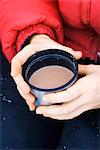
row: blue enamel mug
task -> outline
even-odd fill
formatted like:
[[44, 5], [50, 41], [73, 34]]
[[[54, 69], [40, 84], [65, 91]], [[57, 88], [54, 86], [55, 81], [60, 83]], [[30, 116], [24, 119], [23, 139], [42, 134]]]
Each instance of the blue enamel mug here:
[[[70, 87], [71, 85], [75, 83], [78, 77], [78, 64], [75, 58], [69, 53], [65, 51], [58, 49], [48, 49], [36, 53], [31, 56], [26, 62], [23, 67], [23, 76], [26, 82], [27, 82], [31, 89], [31, 93], [36, 97], [35, 105], [37, 106], [42, 105], [49, 105], [48, 102], [43, 102], [43, 98], [44, 94], [55, 92], [61, 91], [66, 89]], [[37, 87], [29, 82], [29, 80], [32, 74], [36, 71], [46, 66], [50, 66], [51, 65], [55, 65], [64, 67], [72, 71], [74, 75], [73, 76], [70, 81], [67, 82], [63, 85], [59, 87], [50, 89], [45, 89]]]

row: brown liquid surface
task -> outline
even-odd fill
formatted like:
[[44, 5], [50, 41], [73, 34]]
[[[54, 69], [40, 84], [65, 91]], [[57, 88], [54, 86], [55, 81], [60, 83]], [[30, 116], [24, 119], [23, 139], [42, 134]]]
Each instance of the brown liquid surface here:
[[53, 65], [51, 66], [49, 66], [43, 67], [36, 71], [32, 74], [29, 80], [29, 83], [36, 87], [44, 89], [51, 89], [59, 87], [63, 85], [69, 81], [71, 80], [74, 75], [73, 72], [66, 68], [61, 66]]

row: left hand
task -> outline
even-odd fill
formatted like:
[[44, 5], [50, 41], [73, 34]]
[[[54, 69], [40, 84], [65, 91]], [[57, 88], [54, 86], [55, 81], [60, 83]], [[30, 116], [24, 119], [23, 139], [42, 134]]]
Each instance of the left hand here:
[[38, 114], [43, 114], [43, 116], [53, 118], [53, 119], [64, 120], [72, 119], [78, 116], [84, 112], [88, 110], [100, 108], [100, 66], [98, 65], [79, 65], [79, 74], [84, 74], [85, 76], [79, 79], [76, 83], [66, 90], [60, 92], [48, 94], [44, 96], [43, 100], [46, 101], [47, 101], [51, 104], [48, 106], [41, 106], [37, 107], [36, 112]]

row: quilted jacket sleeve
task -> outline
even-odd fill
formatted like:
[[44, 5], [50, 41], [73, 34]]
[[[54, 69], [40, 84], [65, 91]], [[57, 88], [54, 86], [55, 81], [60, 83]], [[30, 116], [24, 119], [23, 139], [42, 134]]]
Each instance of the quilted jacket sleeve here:
[[70, 47], [74, 49], [75, 50], [81, 50], [83, 53], [83, 58], [89, 57], [90, 58], [93, 60], [98, 58], [98, 51], [100, 51], [100, 0], [69, 0], [63, 1], [65, 0], [59, 0], [59, 5], [60, 11], [66, 24], [64, 31], [65, 37], [65, 45]]
[[63, 30], [61, 20], [58, 9], [57, 1], [53, 0], [52, 1], [48, 0], [1, 0], [0, 9], [1, 13], [0, 14], [0, 40], [2, 44], [2, 48], [5, 55], [10, 62], [12, 58], [13, 58], [20, 49], [21, 51], [21, 47], [26, 38], [32, 35], [33, 34], [46, 34], [50, 36], [53, 39], [59, 42], [59, 43], [63, 43]]

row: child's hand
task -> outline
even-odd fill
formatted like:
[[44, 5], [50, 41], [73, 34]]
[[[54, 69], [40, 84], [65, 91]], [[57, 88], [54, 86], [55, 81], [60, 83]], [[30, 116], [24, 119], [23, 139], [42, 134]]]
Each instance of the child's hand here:
[[18, 90], [21, 95], [26, 101], [30, 109], [30, 110], [34, 110], [35, 109], [35, 105], [33, 104], [35, 100], [35, 97], [30, 93], [30, 89], [29, 85], [25, 82], [22, 76], [22, 66], [27, 60], [30, 56], [38, 51], [41, 51], [47, 49], [61, 49], [66, 51], [70, 53], [77, 59], [79, 59], [81, 56], [82, 55], [81, 52], [78, 51], [78, 52], [73, 51], [72, 49], [59, 44], [56, 42], [52, 40], [46, 35], [35, 35], [31, 40], [30, 44], [25, 47], [18, 53], [17, 54], [12, 60], [11, 67], [11, 75], [16, 83], [17, 85]]
[[[79, 74], [82, 74], [86, 75], [86, 76], [80, 79], [72, 86], [66, 90], [61, 92], [56, 93], [48, 94], [44, 96], [44, 101], [47, 101], [52, 105], [48, 106], [38, 106], [36, 110], [37, 114], [43, 114], [43, 116], [49, 117], [55, 119], [62, 120], [66, 119], [71, 119], [75, 117], [88, 110], [100, 108], [100, 66], [94, 65], [79, 65]], [[60, 103], [59, 105], [56, 103]]]

